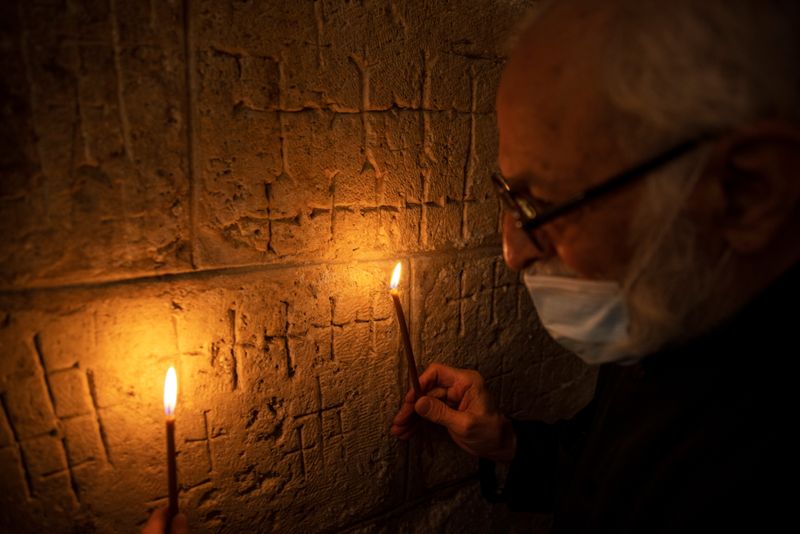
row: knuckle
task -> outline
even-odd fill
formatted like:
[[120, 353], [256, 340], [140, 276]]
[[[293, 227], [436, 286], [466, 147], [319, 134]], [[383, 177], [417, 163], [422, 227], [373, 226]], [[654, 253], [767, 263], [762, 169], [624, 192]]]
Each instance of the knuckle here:
[[458, 430], [461, 435], [466, 437], [470, 436], [475, 433], [476, 427], [476, 421], [474, 417], [468, 415], [460, 420], [458, 423], [459, 428]]
[[473, 384], [482, 387], [484, 384], [484, 380], [481, 374], [474, 370], [469, 370], [467, 372], [470, 379]]

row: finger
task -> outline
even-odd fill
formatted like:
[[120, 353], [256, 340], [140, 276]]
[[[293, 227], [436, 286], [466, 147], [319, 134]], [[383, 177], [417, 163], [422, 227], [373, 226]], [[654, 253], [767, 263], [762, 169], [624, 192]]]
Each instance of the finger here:
[[456, 434], [460, 435], [464, 434], [468, 425], [469, 417], [466, 413], [457, 411], [450, 408], [444, 403], [436, 399], [426, 396], [419, 399], [415, 406], [416, 412], [422, 417], [434, 423], [444, 426], [449, 430]]
[[398, 439], [405, 434], [411, 432], [413, 433], [414, 424], [408, 424], [406, 425], [393, 425], [390, 430], [391, 435]]
[[[404, 402], [393, 420], [393, 426], [404, 426], [408, 424], [417, 417], [417, 415], [414, 409], [416, 398], [412, 398], [411, 402]], [[451, 407], [456, 407], [459, 401], [450, 399], [448, 390], [441, 387], [436, 387], [426, 393], [426, 395], [455, 405]]]
[[402, 440], [406, 440], [408, 439], [417, 432], [421, 418], [415, 414], [413, 420], [408, 424], [403, 426], [393, 425], [391, 429], [391, 433], [398, 439]]
[[425, 397], [426, 396], [432, 397], [443, 401], [448, 398], [448, 389], [441, 387], [436, 387], [425, 393]]
[[409, 420], [415, 416], [414, 405], [413, 403], [404, 403], [401, 407], [395, 416], [393, 420], [393, 425], [403, 425], [407, 424]]
[[455, 407], [457, 409], [460, 411], [466, 411], [468, 406], [470, 406], [479, 394], [478, 387], [471, 386], [465, 390], [461, 396]]
[[[407, 393], [403, 403], [392, 421], [391, 433], [399, 438], [400, 435], [407, 432], [410, 425], [415, 424], [415, 420], [418, 416], [414, 409], [414, 406], [417, 399], [415, 392], [411, 389]], [[446, 402], [454, 407], [458, 405], [458, 399], [451, 398], [452, 394], [448, 389], [441, 387], [433, 387], [426, 395]]]
[[[415, 421], [412, 420], [404, 424], [393, 424], [390, 429], [391, 434], [397, 437], [411, 430], [415, 425]], [[419, 419], [419, 415], [415, 415], [415, 419]]]
[[[405, 394], [403, 402], [412, 403], [412, 404], [419, 398], [414, 389], [410, 388]], [[426, 388], [424, 384], [420, 383], [422, 391], [425, 395], [429, 393], [428, 389]], [[435, 386], [435, 384], [431, 384], [430, 386]]]
[[167, 513], [167, 507], [154, 510], [149, 519], [142, 530], [142, 534], [162, 534], [165, 532]]
[[450, 367], [437, 363], [433, 363], [426, 368], [419, 378], [422, 389], [426, 391], [436, 386], [450, 387], [455, 383], [462, 370]]
[[414, 432], [416, 427], [421, 419], [415, 412], [411, 417], [404, 421], [400, 424], [393, 424], [391, 428], [391, 432], [395, 437], [399, 437], [399, 436], [408, 432]]
[[435, 398], [444, 402], [450, 407], [455, 409], [459, 407], [460, 401], [457, 392], [452, 388], [449, 389], [438, 387], [426, 393], [426, 396]]
[[188, 520], [185, 514], [179, 513], [173, 518], [171, 525], [171, 534], [189, 534]]
[[395, 436], [398, 440], [405, 441], [409, 439], [416, 434], [418, 428], [417, 425], [412, 425], [412, 426]]
[[471, 391], [474, 392], [476, 379], [480, 375], [474, 376], [478, 373], [471, 371], [462, 371], [463, 375], [457, 379], [453, 385], [447, 388], [437, 387], [430, 390], [426, 395], [436, 398], [445, 402], [452, 408], [460, 407], [463, 403], [465, 398]]
[[459, 403], [464, 394], [477, 383], [483, 382], [483, 379], [480, 374], [472, 370], [452, 368], [438, 363], [434, 363], [425, 370], [420, 378], [421, 386], [424, 392], [433, 389], [437, 386], [446, 388], [449, 402]]

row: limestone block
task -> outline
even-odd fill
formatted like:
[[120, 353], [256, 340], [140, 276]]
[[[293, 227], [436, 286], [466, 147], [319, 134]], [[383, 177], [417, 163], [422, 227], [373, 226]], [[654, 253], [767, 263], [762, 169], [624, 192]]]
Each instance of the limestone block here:
[[430, 248], [438, 248], [453, 247], [459, 245], [462, 241], [463, 203], [455, 201], [449, 201], [442, 206], [434, 205], [427, 207], [426, 213], [427, 221], [427, 234], [425, 238]]
[[470, 66], [471, 62], [466, 58], [447, 51], [435, 51], [426, 57], [425, 66], [426, 73], [429, 78], [430, 90], [430, 108], [438, 110], [454, 110], [466, 112], [470, 111], [472, 104], [472, 76]]
[[387, 254], [395, 255], [412, 252], [421, 248], [420, 243], [422, 212], [422, 206], [419, 204], [404, 207], [396, 210], [390, 207], [380, 209], [378, 223], [380, 227], [377, 242]]
[[[137, 44], [120, 42], [115, 3], [99, 6], [85, 2], [70, 9], [44, 5], [27, 5], [18, 9], [18, 33], [33, 37], [20, 52], [29, 88], [29, 122], [36, 134], [35, 148], [31, 153], [38, 173], [27, 189], [27, 203], [35, 207], [14, 225], [33, 217], [10, 243], [18, 251], [14, 263], [5, 267], [3, 277], [12, 285], [61, 283], [169, 269], [187, 265], [187, 212], [179, 209], [188, 192], [184, 144], [186, 135], [181, 92], [185, 91], [185, 76], [178, 42], [167, 39]], [[180, 20], [162, 19], [160, 33], [174, 35]], [[48, 242], [48, 247], [35, 247], [36, 242]]]
[[36, 373], [40, 367], [36, 351], [33, 335], [30, 331], [28, 322], [31, 318], [29, 314], [22, 313], [9, 315], [6, 326], [0, 330], [0, 372], [2, 377], [0, 384], [7, 382], [13, 383], [17, 378], [26, 378]]
[[419, 109], [422, 98], [422, 69], [423, 55], [421, 51], [415, 49], [405, 30], [408, 22], [402, 18], [398, 12], [403, 8], [398, 3], [381, 13], [383, 20], [375, 23], [381, 25], [385, 30], [373, 35], [378, 38], [369, 39], [366, 46], [369, 69], [370, 99], [369, 108], [382, 110], [392, 108], [407, 109]]
[[33, 480], [33, 487], [36, 495], [46, 501], [49, 505], [45, 509], [45, 521], [49, 520], [56, 524], [64, 524], [78, 507], [76, 495], [71, 485], [70, 476], [67, 471], [60, 471], [48, 476], [38, 477]]
[[48, 379], [53, 395], [56, 415], [61, 418], [87, 414], [91, 409], [91, 401], [88, 388], [86, 376], [83, 372], [77, 369], [73, 369], [48, 375]]
[[0, 451], [0, 465], [4, 474], [0, 479], [0, 525], [14, 526], [20, 519], [19, 514], [25, 516], [30, 504], [26, 502], [29, 496], [30, 489], [26, 480], [26, 474], [22, 465], [22, 460], [16, 447], [2, 447]]
[[18, 439], [23, 440], [29, 437], [45, 434], [55, 429], [55, 417], [47, 389], [42, 376], [35, 375], [27, 378], [16, 379], [10, 388], [3, 394], [8, 417], [16, 432]]
[[65, 439], [65, 443], [70, 465], [74, 465], [81, 464], [90, 460], [104, 460], [104, 454], [103, 447], [97, 426], [96, 415], [90, 414], [62, 421], [62, 428]]
[[464, 206], [466, 222], [466, 242], [473, 246], [476, 246], [499, 243], [500, 237], [498, 230], [501, 212], [499, 199], [491, 199], [473, 203], [469, 203]]
[[350, 258], [357, 257], [361, 251], [387, 250], [385, 234], [379, 231], [382, 213], [379, 209], [359, 208], [348, 208], [346, 209], [337, 209], [334, 215], [333, 226], [333, 248], [338, 258]]
[[178, 448], [178, 457], [177, 461], [178, 471], [178, 479], [182, 488], [189, 488], [194, 487], [209, 479], [209, 473], [211, 469], [207, 446], [204, 441], [183, 442]]
[[443, 205], [449, 200], [463, 200], [464, 190], [465, 172], [469, 155], [471, 130], [469, 117], [464, 113], [446, 112], [431, 112], [429, 120], [430, 127], [429, 138], [429, 144], [426, 148], [429, 152], [428, 163], [431, 173], [425, 184], [425, 200], [435, 202], [439, 205]]
[[25, 460], [27, 468], [32, 476], [37, 477], [46, 476], [67, 469], [67, 461], [62, 442], [60, 438], [56, 435], [47, 434], [47, 435], [26, 439], [21, 442], [21, 447]]
[[422, 150], [421, 124], [422, 120], [420, 113], [408, 110], [391, 110], [384, 113], [374, 113], [369, 115], [370, 140], [370, 149], [380, 172], [379, 192], [382, 197], [380, 201], [381, 205], [395, 206], [401, 209], [409, 202], [419, 203], [423, 200], [421, 172], [419, 161]]
[[93, 316], [79, 312], [67, 315], [58, 316], [39, 333], [38, 338], [42, 357], [47, 372], [72, 368], [76, 366], [84, 354], [91, 353], [94, 349], [95, 333]]
[[4, 448], [9, 446], [15, 442], [15, 438], [11, 427], [7, 417], [5, 413], [5, 409], [0, 410], [0, 449]]
[[274, 207], [277, 214], [295, 214], [317, 208], [329, 208], [333, 205], [358, 203], [375, 194], [374, 186], [361, 177], [364, 161], [361, 151], [363, 143], [362, 119], [354, 114], [340, 114], [327, 111], [287, 113], [285, 117], [286, 151], [286, 173], [289, 178], [274, 184]]

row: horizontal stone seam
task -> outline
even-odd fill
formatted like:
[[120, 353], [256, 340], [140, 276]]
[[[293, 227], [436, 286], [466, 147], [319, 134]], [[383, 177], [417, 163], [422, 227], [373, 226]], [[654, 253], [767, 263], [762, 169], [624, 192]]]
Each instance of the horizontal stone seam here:
[[337, 115], [359, 115], [363, 113], [370, 115], [377, 115], [389, 113], [417, 113], [422, 112], [433, 113], [452, 114], [468, 116], [494, 116], [495, 111], [480, 111], [467, 109], [449, 108], [408, 107], [394, 106], [377, 108], [372, 107], [362, 110], [355, 108], [320, 106], [310, 106], [287, 108], [274, 106], [264, 107], [254, 106], [239, 100], [233, 103], [233, 108], [237, 110], [245, 110], [260, 113], [302, 114], [307, 113], [325, 113]]
[[278, 262], [269, 264], [247, 264], [192, 270], [183, 270], [154, 274], [145, 274], [138, 276], [116, 278], [94, 281], [81, 281], [70, 283], [49, 285], [45, 284], [14, 288], [0, 288], [0, 298], [12, 298], [36, 293], [78, 290], [90, 290], [114, 288], [118, 286], [154, 283], [167, 283], [197, 280], [229, 275], [236, 275], [285, 270], [297, 270], [318, 268], [326, 266], [352, 266], [381, 263], [396, 260], [432, 259], [441, 258], [466, 259], [497, 256], [502, 252], [498, 245], [487, 246], [463, 249], [442, 249], [435, 251], [404, 254], [388, 257], [384, 256], [351, 260], [331, 260]]

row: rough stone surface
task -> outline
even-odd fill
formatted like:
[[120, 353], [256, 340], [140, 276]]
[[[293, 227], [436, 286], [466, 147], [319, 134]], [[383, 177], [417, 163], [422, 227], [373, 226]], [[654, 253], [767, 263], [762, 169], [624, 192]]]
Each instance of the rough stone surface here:
[[540, 328], [526, 292], [499, 257], [498, 204], [488, 179], [497, 158], [492, 98], [503, 61], [503, 40], [532, 1], [205, 1], [123, 2], [119, 0], [15, 1], [0, 4], [1, 93], [0, 170], [0, 532], [136, 532], [153, 509], [166, 503], [163, 378], [169, 364], [178, 371], [177, 438], [180, 502], [196, 532], [383, 532], [548, 531], [548, 518], [516, 515], [481, 501], [475, 480], [477, 462], [452, 445], [444, 432], [431, 427], [407, 444], [390, 437], [389, 424], [407, 388], [406, 367], [387, 284], [395, 260], [404, 262], [401, 292], [420, 368], [436, 361], [480, 370], [508, 414], [552, 420], [571, 414], [586, 401], [594, 378], [574, 357], [556, 349]]
[[0, 254], [0, 280], [3, 286], [25, 286], [37, 283], [115, 278], [121, 275], [179, 269], [189, 267], [189, 179], [186, 153], [185, 76], [182, 41], [182, 12], [178, 2], [154, 2], [149, 13], [132, 6], [140, 3], [112, 0], [56, 3], [4, 2], [0, 66], [4, 73], [3, 101], [10, 128], [4, 127], [2, 155], [4, 174], [0, 191], [0, 223], [4, 238]]

